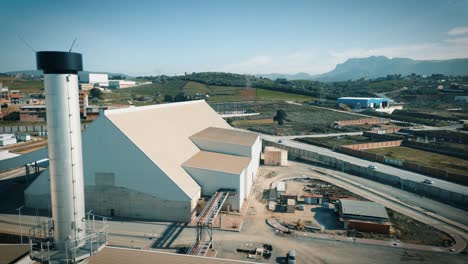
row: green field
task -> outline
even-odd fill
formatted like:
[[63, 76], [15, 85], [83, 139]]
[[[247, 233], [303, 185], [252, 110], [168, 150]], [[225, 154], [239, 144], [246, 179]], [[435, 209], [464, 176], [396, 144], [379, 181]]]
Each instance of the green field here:
[[20, 90], [21, 92], [34, 93], [42, 93], [43, 91], [43, 82], [40, 80], [25, 80], [17, 78], [9, 77], [0, 77], [0, 81], [2, 85], [7, 87], [11, 90]]
[[159, 103], [163, 102], [166, 95], [175, 96], [180, 93], [184, 93], [192, 96], [198, 93], [209, 95], [208, 102], [229, 102], [252, 101], [296, 101], [300, 102], [313, 100], [313, 97], [263, 89], [250, 89], [248, 90], [244, 87], [224, 86], [208, 85], [192, 81], [175, 80], [167, 80], [163, 83], [155, 83], [124, 89], [116, 90], [111, 93], [105, 94], [105, 98], [107, 102], [116, 103], [125, 103], [132, 98], [143, 96], [150, 98], [145, 104]]
[[[358, 129], [351, 127], [344, 127], [340, 129], [332, 128], [333, 122], [337, 120], [346, 120], [359, 118], [359, 116], [352, 115], [324, 109], [315, 108], [306, 104], [300, 105], [295, 105], [282, 102], [264, 102], [247, 105], [250, 111], [260, 113], [259, 115], [241, 118], [231, 118], [232, 125], [240, 128], [247, 129], [267, 134], [278, 135], [290, 135], [313, 134], [336, 132], [343, 132], [358, 131]], [[282, 125], [266, 121], [273, 119], [279, 109], [284, 110], [287, 114], [286, 122]]]
[[392, 148], [370, 149], [364, 151], [368, 152], [386, 156], [397, 159], [405, 161], [414, 162], [423, 165], [443, 169], [457, 173], [468, 175], [468, 160], [465, 160], [449, 156], [434, 153], [406, 147], [390, 147]]

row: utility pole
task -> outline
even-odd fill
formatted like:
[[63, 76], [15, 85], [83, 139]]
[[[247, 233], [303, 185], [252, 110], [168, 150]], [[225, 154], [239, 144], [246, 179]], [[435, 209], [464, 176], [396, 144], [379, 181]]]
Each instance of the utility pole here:
[[21, 211], [24, 206], [24, 205], [16, 209], [19, 213], [20, 230], [20, 239], [22, 245], [23, 243], [23, 238], [22, 233], [23, 235], [22, 228], [22, 224]]

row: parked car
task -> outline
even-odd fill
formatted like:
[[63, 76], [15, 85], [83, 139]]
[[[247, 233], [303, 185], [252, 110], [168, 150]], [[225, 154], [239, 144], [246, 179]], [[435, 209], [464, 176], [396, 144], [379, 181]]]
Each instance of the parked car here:
[[426, 179], [422, 182], [426, 184], [433, 184], [434, 182], [432, 180]]
[[375, 170], [378, 168], [374, 165], [369, 165], [368, 168], [370, 169]]
[[286, 258], [287, 256], [287, 263], [290, 264], [295, 264], [296, 262], [296, 254], [295, 250], [289, 250], [289, 253], [288, 251]]
[[298, 210], [303, 211], [305, 210], [305, 206], [303, 205], [299, 205], [295, 208]]
[[279, 140], [278, 143], [281, 144], [284, 142], [281, 140]]

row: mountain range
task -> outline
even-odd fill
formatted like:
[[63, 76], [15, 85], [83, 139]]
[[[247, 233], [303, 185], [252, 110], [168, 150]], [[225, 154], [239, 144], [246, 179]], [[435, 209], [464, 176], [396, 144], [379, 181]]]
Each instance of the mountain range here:
[[415, 60], [407, 58], [388, 58], [384, 56], [373, 56], [365, 58], [355, 58], [349, 59], [343, 63], [339, 64], [331, 71], [326, 73], [315, 75], [311, 75], [306, 73], [290, 74], [262, 74], [256, 75], [271, 79], [283, 78], [291, 80], [296, 80], [301, 79], [322, 81], [327, 82], [353, 80], [363, 78], [372, 78], [383, 77], [394, 74], [408, 75], [414, 73], [420, 75], [442, 74], [447, 75], [468, 75], [468, 58], [444, 60]]
[[[328, 82], [354, 80], [362, 78], [376, 78], [394, 74], [408, 75], [414, 73], [420, 75], [442, 74], [447, 75], [468, 75], [468, 58], [453, 59], [447, 60], [415, 60], [407, 58], [388, 58], [384, 56], [373, 56], [365, 58], [353, 58], [349, 59], [343, 63], [336, 65], [335, 69], [329, 72], [321, 74], [313, 75], [307, 73], [287, 74], [276, 73], [266, 74], [258, 74], [255, 76], [267, 78], [274, 80], [280, 78], [291, 80], [312, 80]], [[19, 74], [35, 77], [42, 75], [42, 71], [34, 70], [26, 70], [24, 71], [12, 71], [3, 73], [12, 76]], [[132, 78], [126, 74], [118, 73], [100, 72], [108, 74], [111, 79], [114, 76], [123, 76]]]

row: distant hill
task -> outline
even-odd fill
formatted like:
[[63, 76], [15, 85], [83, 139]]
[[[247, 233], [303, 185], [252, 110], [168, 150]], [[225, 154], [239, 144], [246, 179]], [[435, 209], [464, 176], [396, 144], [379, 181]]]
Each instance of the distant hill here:
[[273, 73], [269, 74], [257, 74], [254, 76], [259, 77], [267, 78], [273, 80], [279, 79], [296, 80], [310, 80], [314, 78], [314, 75], [311, 75], [307, 73], [288, 74]]
[[[11, 76], [21, 75], [29, 77], [38, 77], [42, 75], [43, 74], [42, 71], [38, 70], [22, 70], [18, 71], [13, 71], [5, 72], [4, 74]], [[83, 72], [98, 73], [106, 73], [110, 76], [108, 77], [117, 76], [123, 76], [127, 78], [132, 78], [131, 76], [121, 73], [102, 72], [98, 71], [85, 71]]]
[[273, 80], [279, 79], [296, 80], [313, 80], [327, 82], [354, 80], [362, 78], [371, 78], [386, 77], [387, 75], [400, 74], [404, 76], [414, 73], [420, 75], [442, 74], [447, 75], [468, 75], [468, 58], [445, 60], [414, 60], [406, 58], [396, 58], [390, 59], [384, 56], [372, 56], [365, 58], [355, 58], [349, 59], [343, 63], [336, 66], [334, 70], [323, 74], [313, 75], [307, 73], [287, 74], [276, 73], [266, 74], [258, 74], [255, 76], [266, 78]]
[[441, 60], [414, 60], [406, 58], [396, 58], [390, 59], [384, 56], [374, 56], [366, 58], [357, 58], [349, 59], [345, 62], [337, 65], [335, 69], [327, 73], [314, 76], [315, 80], [328, 82], [333, 81], [340, 81], [353, 80], [361, 78], [375, 78], [395, 74], [408, 75], [414, 73], [420, 75], [442, 74], [447, 75], [468, 75], [468, 58], [461, 59]]

